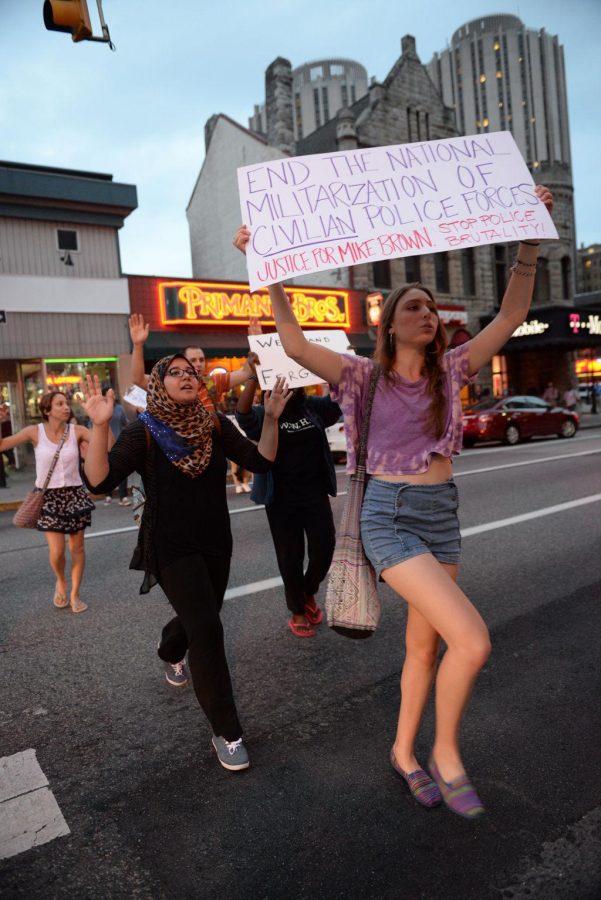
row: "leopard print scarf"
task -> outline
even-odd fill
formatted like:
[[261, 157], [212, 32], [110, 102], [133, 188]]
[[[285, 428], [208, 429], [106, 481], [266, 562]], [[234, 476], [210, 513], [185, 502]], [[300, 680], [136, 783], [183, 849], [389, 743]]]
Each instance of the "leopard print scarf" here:
[[171, 429], [181, 438], [191, 445], [190, 453], [178, 459], [169, 457], [172, 463], [189, 478], [196, 478], [205, 470], [209, 463], [212, 451], [212, 432], [214, 423], [211, 415], [197, 398], [190, 404], [179, 404], [169, 396], [164, 385], [165, 374], [175, 360], [180, 360], [184, 365], [191, 366], [187, 359], [179, 355], [164, 357], [155, 364], [150, 375], [147, 394], [147, 411], [157, 420]]

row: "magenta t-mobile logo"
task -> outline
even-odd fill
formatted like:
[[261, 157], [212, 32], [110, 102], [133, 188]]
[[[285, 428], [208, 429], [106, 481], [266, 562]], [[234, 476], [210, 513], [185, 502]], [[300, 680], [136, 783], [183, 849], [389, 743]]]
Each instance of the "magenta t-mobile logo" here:
[[569, 321], [570, 327], [573, 333], [579, 333], [580, 323], [580, 315], [577, 313], [570, 313], [569, 316]]

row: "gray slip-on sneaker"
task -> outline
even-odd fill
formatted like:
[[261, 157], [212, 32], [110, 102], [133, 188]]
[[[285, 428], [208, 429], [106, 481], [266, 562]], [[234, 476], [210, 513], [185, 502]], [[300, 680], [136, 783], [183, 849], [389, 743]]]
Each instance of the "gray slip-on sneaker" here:
[[212, 739], [212, 743], [220, 763], [223, 767], [231, 771], [237, 771], [247, 769], [250, 764], [248, 754], [241, 738], [231, 742], [229, 742], [222, 737], [213, 735]]

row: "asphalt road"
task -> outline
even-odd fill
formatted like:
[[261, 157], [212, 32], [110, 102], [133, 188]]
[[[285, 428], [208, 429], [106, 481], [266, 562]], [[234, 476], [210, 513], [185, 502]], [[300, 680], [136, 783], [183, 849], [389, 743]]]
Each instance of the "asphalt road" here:
[[[170, 610], [158, 588], [140, 598], [140, 575], [127, 569], [134, 536], [129, 511], [99, 505], [86, 546], [88, 561], [83, 597], [91, 607], [81, 617], [51, 608], [52, 585], [42, 536], [11, 528], [11, 513], [0, 513], [1, 628], [0, 667], [0, 755], [8, 757], [32, 747], [71, 833], [0, 861], [0, 895], [3, 900], [49, 898], [216, 898], [250, 900], [371, 898], [592, 900], [601, 897], [600, 665], [601, 627], [601, 430], [590, 430], [569, 441], [535, 441], [512, 448], [484, 447], [464, 452], [456, 463], [464, 537], [461, 585], [480, 609], [492, 632], [493, 655], [479, 679], [464, 727], [464, 758], [489, 811], [479, 823], [466, 822], [444, 809], [425, 811], [412, 801], [386, 759], [395, 728], [405, 612], [403, 602], [382, 586], [383, 614], [380, 630], [368, 642], [351, 642], [322, 627], [314, 640], [298, 640], [288, 633], [282, 587], [257, 589], [256, 584], [278, 575], [264, 512], [250, 507], [247, 495], [230, 494], [235, 551], [229, 588], [240, 589], [225, 604], [223, 616], [232, 675], [252, 764], [247, 773], [228, 774], [209, 753], [210, 732], [190, 689], [169, 689], [155, 654], [156, 640]], [[428, 711], [418, 749], [425, 764], [432, 739], [432, 709]], [[344, 498], [332, 502], [338, 518]], [[339, 490], [345, 490], [346, 478], [340, 469]]]

